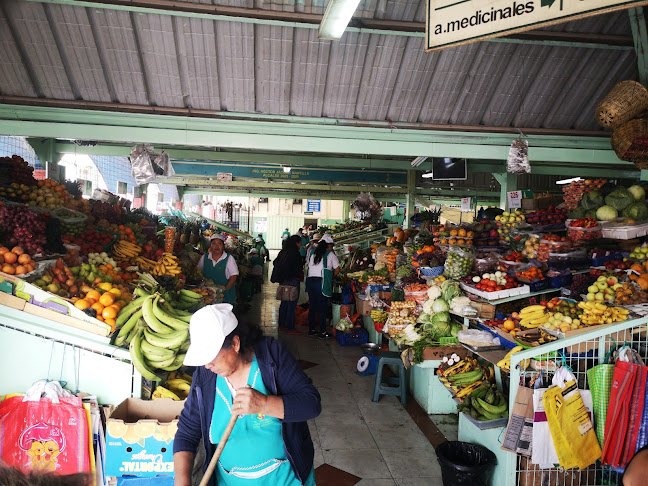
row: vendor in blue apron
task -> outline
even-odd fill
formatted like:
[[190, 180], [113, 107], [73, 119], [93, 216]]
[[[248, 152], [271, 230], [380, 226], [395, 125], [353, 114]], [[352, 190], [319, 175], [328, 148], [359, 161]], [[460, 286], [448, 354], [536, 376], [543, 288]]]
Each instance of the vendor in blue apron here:
[[201, 257], [197, 265], [205, 277], [213, 281], [215, 285], [220, 286], [224, 288], [224, 295], [223, 302], [233, 304], [236, 300], [236, 291], [235, 284], [239, 274], [238, 267], [233, 257], [224, 251], [224, 240], [221, 235], [217, 234], [211, 237], [209, 252]]
[[173, 446], [176, 486], [190, 486], [195, 454], [202, 437], [206, 458], [202, 470], [206, 469], [232, 415], [239, 417], [218, 460], [209, 486], [315, 486], [314, 469], [314, 448], [307, 422], [318, 416], [321, 410], [321, 399], [311, 380], [303, 371], [291, 353], [278, 340], [263, 336], [258, 326], [238, 322], [229, 304], [217, 304], [202, 308], [192, 315], [190, 326], [191, 343], [183, 364], [196, 367], [191, 388], [179, 420]]

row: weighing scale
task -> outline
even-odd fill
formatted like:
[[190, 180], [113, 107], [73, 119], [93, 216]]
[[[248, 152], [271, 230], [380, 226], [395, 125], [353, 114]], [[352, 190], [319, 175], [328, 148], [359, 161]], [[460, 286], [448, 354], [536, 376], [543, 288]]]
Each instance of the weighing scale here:
[[357, 368], [356, 373], [362, 376], [374, 375], [377, 371], [377, 367], [380, 356], [376, 354], [380, 349], [379, 345], [372, 343], [361, 344], [360, 348], [366, 353], [358, 361], [356, 367]]

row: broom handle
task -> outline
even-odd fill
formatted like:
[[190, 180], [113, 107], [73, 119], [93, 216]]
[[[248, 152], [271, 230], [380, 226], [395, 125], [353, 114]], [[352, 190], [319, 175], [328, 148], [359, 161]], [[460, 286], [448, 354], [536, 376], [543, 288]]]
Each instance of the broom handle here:
[[207, 486], [216, 466], [218, 460], [231, 433], [238, 418], [238, 415], [232, 415], [221, 438], [219, 442], [216, 450], [211, 460], [199, 485], [200, 486]]

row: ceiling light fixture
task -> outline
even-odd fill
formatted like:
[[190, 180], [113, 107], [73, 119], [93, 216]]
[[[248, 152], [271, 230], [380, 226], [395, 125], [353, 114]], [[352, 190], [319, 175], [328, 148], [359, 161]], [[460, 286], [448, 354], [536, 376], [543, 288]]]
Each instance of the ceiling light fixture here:
[[429, 158], [426, 156], [418, 156], [420, 157], [416, 157], [411, 163], [412, 168], [413, 167], [417, 167], [419, 166]]
[[291, 167], [289, 166], [283, 166], [283, 172], [286, 173], [290, 173], [291, 171]]
[[339, 40], [342, 36], [361, 0], [329, 0], [327, 7], [319, 27], [318, 36], [320, 39]]
[[433, 172], [431, 171], [429, 172], [425, 172], [427, 173], [422, 174], [422, 178], [433, 178]]
[[564, 184], [568, 184], [582, 180], [580, 177], [575, 177], [573, 178], [565, 179], [557, 181], [556, 184], [562, 185]]

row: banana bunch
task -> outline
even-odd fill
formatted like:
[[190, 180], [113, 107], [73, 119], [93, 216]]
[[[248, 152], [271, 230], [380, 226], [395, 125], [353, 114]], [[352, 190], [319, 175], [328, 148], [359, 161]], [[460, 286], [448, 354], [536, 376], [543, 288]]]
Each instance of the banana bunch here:
[[378, 323], [385, 323], [388, 317], [388, 313], [386, 311], [380, 310], [372, 310], [370, 314], [371, 319], [375, 322]]
[[494, 379], [494, 370], [490, 366], [483, 368], [478, 364], [477, 360], [471, 357], [467, 357], [443, 371], [443, 374], [438, 378], [442, 383], [454, 393], [455, 397], [461, 400], [470, 394], [484, 383], [488, 383]]
[[524, 308], [519, 312], [520, 320], [520, 326], [527, 328], [536, 328], [546, 323], [546, 322], [550, 316], [546, 311], [545, 307], [541, 305], [532, 305]]
[[[516, 346], [507, 353], [504, 358], [499, 361], [496, 366], [506, 372], [510, 371], [511, 361], [510, 359], [512, 355], [520, 351], [524, 350], [524, 347], [520, 346]], [[524, 360], [520, 361], [519, 365], [522, 370], [526, 370], [531, 362], [528, 358]]]
[[483, 421], [494, 420], [508, 416], [508, 408], [506, 399], [501, 392], [498, 391], [495, 385], [486, 383], [482, 383], [479, 387], [475, 388], [463, 401], [458, 407], [458, 411], [468, 414], [476, 420]]
[[578, 307], [584, 310], [580, 320], [581, 324], [588, 326], [604, 324], [609, 324], [615, 322], [619, 322], [627, 320], [629, 310], [619, 307], [612, 307], [596, 301], [589, 301], [585, 302], [579, 302]]
[[154, 269], [157, 264], [157, 262], [141, 256], [138, 256], [135, 260], [140, 270], [144, 272], [150, 272]]
[[466, 357], [443, 371], [443, 377], [447, 379], [452, 376], [456, 374], [472, 371], [479, 368], [477, 360], [471, 357]]
[[158, 385], [152, 394], [152, 399], [165, 398], [170, 398], [173, 400], [178, 401], [182, 400], [177, 394], [165, 387]]
[[112, 250], [113, 254], [117, 259], [122, 260], [127, 260], [131, 258], [136, 258], [141, 254], [142, 250], [140, 246], [125, 240], [119, 240], [113, 245]]
[[181, 273], [182, 271], [178, 258], [171, 253], [165, 252], [155, 265], [151, 272], [154, 276], [169, 275], [175, 276]]
[[165, 293], [163, 297], [174, 309], [185, 311], [194, 312], [199, 308], [204, 306], [202, 295], [193, 291], [186, 289], [181, 289], [175, 293], [175, 297], [170, 293]]
[[184, 373], [177, 371], [170, 373], [168, 378], [165, 383], [165, 387], [173, 392], [177, 396], [182, 400], [186, 398], [189, 392], [192, 382], [192, 377]]
[[[118, 347], [128, 342], [132, 361], [137, 370], [146, 378], [153, 381], [160, 381], [157, 371], [174, 371], [181, 367], [187, 350], [189, 346], [189, 324], [192, 313], [173, 306], [173, 301], [164, 299], [157, 293], [150, 294], [139, 286], [134, 292], [135, 299], [121, 310], [116, 319], [116, 327], [119, 331], [115, 339], [115, 343]], [[196, 304], [196, 296], [200, 300], [201, 296], [190, 291], [184, 289], [179, 292], [180, 298], [175, 305], [191, 307]]]

